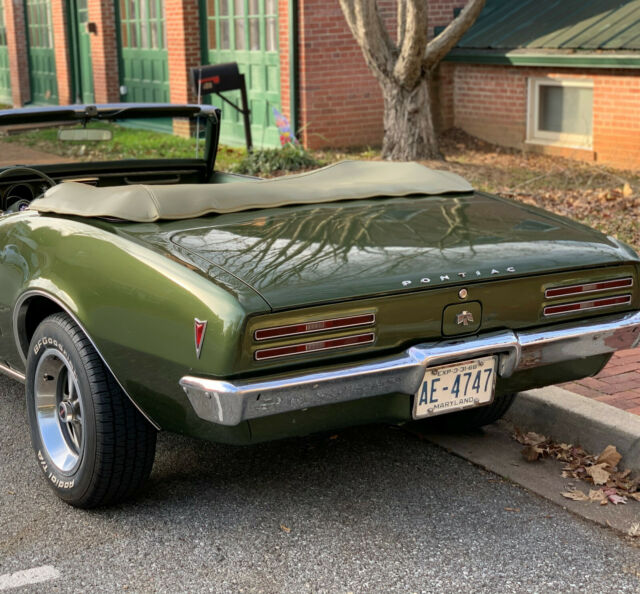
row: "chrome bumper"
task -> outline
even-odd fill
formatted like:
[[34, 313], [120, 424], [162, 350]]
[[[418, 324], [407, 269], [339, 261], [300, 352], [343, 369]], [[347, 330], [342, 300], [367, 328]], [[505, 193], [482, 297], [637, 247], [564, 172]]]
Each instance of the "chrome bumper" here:
[[557, 325], [534, 331], [500, 331], [472, 337], [447, 339], [416, 345], [399, 354], [354, 365], [337, 366], [325, 371], [284, 375], [275, 379], [233, 382], [187, 376], [179, 380], [198, 416], [208, 421], [224, 425], [236, 425], [245, 420], [323, 405], [394, 393], [414, 394], [418, 391], [427, 367], [492, 354], [499, 355], [498, 372], [501, 377], [509, 377], [515, 372], [545, 365], [602, 354], [635, 347], [640, 343], [640, 311], [597, 318], [587, 321]]

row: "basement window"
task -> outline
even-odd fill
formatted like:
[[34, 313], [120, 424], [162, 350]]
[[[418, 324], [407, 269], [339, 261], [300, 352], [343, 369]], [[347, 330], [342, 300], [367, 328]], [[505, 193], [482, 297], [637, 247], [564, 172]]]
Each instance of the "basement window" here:
[[593, 140], [593, 82], [586, 80], [567, 80], [544, 78], [529, 79], [528, 102], [527, 142], [582, 148], [592, 148]]

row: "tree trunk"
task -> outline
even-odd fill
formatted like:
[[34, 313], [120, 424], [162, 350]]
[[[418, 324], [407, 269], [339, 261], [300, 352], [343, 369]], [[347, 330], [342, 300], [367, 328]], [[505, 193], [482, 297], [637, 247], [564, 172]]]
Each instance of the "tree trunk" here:
[[430, 96], [430, 88], [427, 75], [423, 74], [414, 88], [409, 90], [399, 85], [394, 81], [381, 81], [384, 101], [384, 137], [382, 155], [385, 160], [408, 161], [430, 159], [442, 159], [432, 116]]

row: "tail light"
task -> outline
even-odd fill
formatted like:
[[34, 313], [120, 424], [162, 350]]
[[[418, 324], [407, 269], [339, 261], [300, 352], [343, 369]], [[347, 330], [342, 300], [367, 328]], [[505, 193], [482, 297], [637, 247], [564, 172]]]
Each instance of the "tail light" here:
[[563, 287], [550, 288], [545, 291], [545, 298], [550, 299], [568, 296], [579, 295], [603, 291], [625, 288], [633, 286], [633, 279], [630, 277], [601, 281], [591, 283], [567, 286]]
[[[254, 358], [259, 361], [281, 357], [293, 356], [311, 352], [323, 351], [373, 343], [376, 337], [375, 331], [365, 331], [365, 327], [374, 325], [376, 318], [374, 313], [364, 313], [351, 316], [319, 320], [259, 329], [254, 332], [254, 338], [256, 342], [267, 341], [277, 341], [284, 338], [299, 337], [305, 337], [317, 333], [331, 333], [340, 332], [340, 336], [331, 336], [291, 344], [266, 346], [255, 351]], [[353, 333], [346, 334], [350, 329], [354, 329]]]
[[565, 304], [546, 306], [543, 311], [545, 316], [550, 316], [576, 312], [579, 311], [599, 309], [621, 305], [627, 305], [631, 303], [631, 295], [621, 295], [623, 296], [607, 297]]
[[255, 351], [255, 360], [262, 360], [311, 352], [342, 348], [346, 347], [371, 343], [375, 341], [375, 334], [371, 332], [370, 333], [362, 334], [339, 338], [316, 341], [285, 346], [262, 349]]
[[260, 341], [298, 335], [304, 335], [323, 331], [334, 330], [370, 325], [375, 323], [375, 314], [371, 313], [359, 315], [308, 322], [297, 324], [280, 326], [256, 330], [254, 334], [255, 341]]

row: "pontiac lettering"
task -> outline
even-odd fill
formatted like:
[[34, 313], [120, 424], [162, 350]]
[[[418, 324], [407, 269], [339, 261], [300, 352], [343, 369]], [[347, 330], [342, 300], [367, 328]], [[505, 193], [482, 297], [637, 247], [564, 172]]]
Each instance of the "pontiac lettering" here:
[[[505, 273], [515, 273], [517, 269], [513, 266], [509, 266], [504, 269], [504, 272], [498, 269], [494, 268], [484, 273], [486, 276], [493, 276]], [[477, 278], [483, 276], [483, 272], [479, 270], [476, 270], [472, 272], [457, 272], [456, 276], [463, 279], [474, 273]], [[447, 273], [439, 275], [439, 277], [441, 282], [450, 281], [452, 277]], [[431, 277], [424, 277], [420, 279], [420, 283], [425, 284], [431, 283]], [[412, 281], [407, 279], [402, 281], [402, 286], [405, 287], [411, 285]]]

